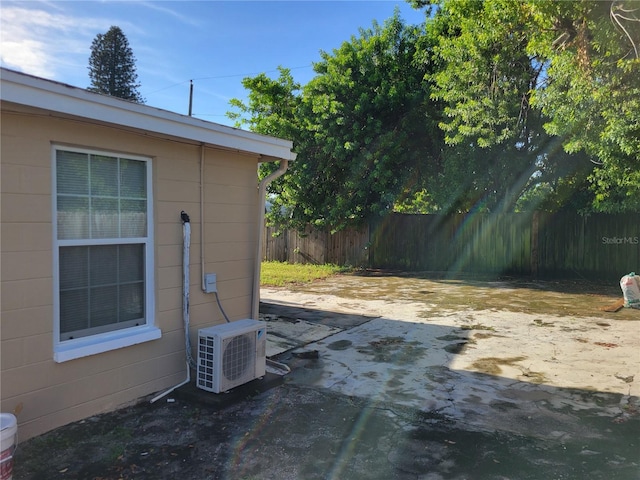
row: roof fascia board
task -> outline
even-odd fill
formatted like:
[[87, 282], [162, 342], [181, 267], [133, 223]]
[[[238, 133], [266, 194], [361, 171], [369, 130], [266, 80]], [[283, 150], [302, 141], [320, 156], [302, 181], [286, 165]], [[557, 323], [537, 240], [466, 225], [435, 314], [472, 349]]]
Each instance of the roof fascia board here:
[[160, 109], [104, 95], [94, 93], [75, 87], [4, 69], [1, 69], [1, 79], [0, 98], [6, 101], [88, 119], [177, 137], [203, 143], [280, 159], [294, 160], [296, 155], [291, 150], [293, 146], [291, 141], [258, 134], [186, 116]]

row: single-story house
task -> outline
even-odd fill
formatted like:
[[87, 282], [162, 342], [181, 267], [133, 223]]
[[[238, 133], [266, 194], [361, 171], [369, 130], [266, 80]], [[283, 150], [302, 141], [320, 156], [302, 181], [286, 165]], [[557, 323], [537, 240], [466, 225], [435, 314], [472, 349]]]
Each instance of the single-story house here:
[[[279, 176], [295, 158], [292, 142], [249, 132], [96, 93], [6, 69], [1, 69], [1, 313], [0, 328], [1, 370], [1, 412], [16, 413], [21, 441], [65, 424], [132, 403], [184, 381], [186, 356], [183, 314], [183, 211], [189, 216], [191, 233], [188, 288], [191, 344], [195, 345], [198, 329], [239, 319], [256, 318], [259, 296], [260, 236], [263, 219], [265, 182], [258, 182], [257, 169], [260, 162], [280, 162]], [[216, 273], [217, 294], [204, 293], [205, 273]]]

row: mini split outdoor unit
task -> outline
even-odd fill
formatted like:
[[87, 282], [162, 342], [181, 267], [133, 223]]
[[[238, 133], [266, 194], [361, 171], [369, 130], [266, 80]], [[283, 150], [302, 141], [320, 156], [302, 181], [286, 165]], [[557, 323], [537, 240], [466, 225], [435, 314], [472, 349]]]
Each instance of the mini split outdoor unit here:
[[266, 323], [250, 319], [244, 319], [199, 330], [198, 341], [197, 387], [215, 393], [224, 392], [238, 386], [265, 375], [266, 369]]

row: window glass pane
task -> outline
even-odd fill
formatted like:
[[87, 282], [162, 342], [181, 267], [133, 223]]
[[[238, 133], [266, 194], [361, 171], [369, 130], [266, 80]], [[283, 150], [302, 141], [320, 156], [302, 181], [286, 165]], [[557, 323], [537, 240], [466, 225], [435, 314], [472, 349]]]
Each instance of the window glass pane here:
[[145, 237], [147, 233], [147, 164], [143, 161], [124, 159], [103, 155], [90, 155], [72, 152], [57, 151], [58, 213], [58, 239], [101, 238], [132, 238]]
[[113, 324], [118, 322], [118, 286], [109, 286], [103, 287], [91, 288], [90, 295], [90, 327], [96, 327]]
[[118, 280], [118, 246], [111, 245], [105, 246], [95, 246], [90, 248], [90, 282], [92, 286], [105, 285], [115, 285]]
[[62, 247], [59, 252], [59, 268], [60, 288], [64, 290], [82, 288], [86, 288], [88, 284], [88, 274], [89, 270], [88, 253], [88, 247]]
[[92, 198], [91, 218], [91, 222], [92, 233], [91, 238], [116, 238], [120, 237], [119, 232], [119, 227], [118, 200], [114, 198]]
[[88, 154], [62, 151], [56, 151], [56, 166], [57, 194], [89, 195], [89, 191]]
[[118, 197], [118, 162], [116, 158], [104, 156], [92, 155], [91, 158], [91, 196], [105, 196]]
[[146, 162], [126, 159], [120, 159], [120, 172], [121, 188], [120, 195], [125, 198], [146, 199], [146, 179], [147, 175], [146, 170]]
[[58, 239], [73, 239], [88, 238], [89, 234], [89, 216], [88, 212], [89, 206], [89, 201], [88, 197], [79, 197], [57, 196], [57, 233]]
[[144, 317], [144, 306], [145, 302], [144, 295], [144, 285], [141, 281], [137, 283], [122, 285], [120, 288], [120, 321], [126, 321], [140, 319], [142, 324]]
[[[138, 320], [135, 324], [143, 324], [145, 315], [144, 244], [130, 244], [128, 245], [106, 245], [71, 247], [60, 247], [59, 253], [60, 297], [60, 316], [61, 334], [64, 340], [89, 334], [120, 329], [119, 323]], [[92, 329], [88, 334], [82, 332]]]
[[88, 328], [89, 324], [88, 309], [88, 289], [60, 291], [60, 331], [61, 335], [67, 333]]
[[121, 237], [125, 238], [140, 237], [145, 237], [147, 234], [147, 225], [146, 218], [147, 202], [144, 200], [121, 200], [121, 215], [120, 219], [121, 223]]
[[140, 282], [144, 280], [144, 245], [140, 244], [133, 244], [131, 245], [121, 245], [119, 251], [119, 260], [120, 282]]

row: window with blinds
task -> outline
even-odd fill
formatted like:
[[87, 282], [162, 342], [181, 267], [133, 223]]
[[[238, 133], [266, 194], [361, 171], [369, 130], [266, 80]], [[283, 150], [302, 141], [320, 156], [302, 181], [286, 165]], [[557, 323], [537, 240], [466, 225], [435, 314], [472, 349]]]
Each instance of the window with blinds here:
[[148, 270], [151, 266], [149, 225], [150, 180], [148, 159], [128, 158], [101, 152], [92, 152], [73, 149], [55, 148], [55, 206], [56, 218], [55, 235], [57, 268], [58, 320], [58, 337], [61, 342], [147, 324]]

